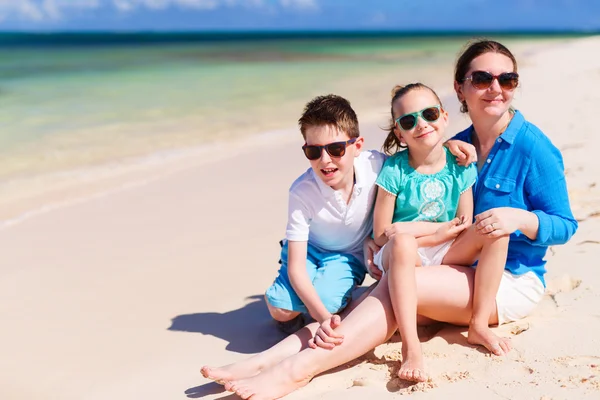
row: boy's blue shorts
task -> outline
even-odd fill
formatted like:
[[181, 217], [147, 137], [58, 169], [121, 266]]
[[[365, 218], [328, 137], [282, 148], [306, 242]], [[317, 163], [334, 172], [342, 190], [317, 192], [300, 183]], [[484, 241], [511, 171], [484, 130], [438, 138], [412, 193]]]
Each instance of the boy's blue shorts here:
[[[366, 272], [362, 263], [354, 256], [349, 254], [322, 252], [309, 244], [308, 246], [306, 268], [310, 279], [324, 305], [331, 314], [336, 313], [346, 307], [351, 298], [352, 290], [363, 282]], [[288, 250], [287, 241], [284, 241], [282, 247], [279, 274], [272, 285], [267, 289], [266, 294], [267, 301], [273, 306], [278, 308], [300, 312], [309, 312], [294, 290], [288, 277]]]

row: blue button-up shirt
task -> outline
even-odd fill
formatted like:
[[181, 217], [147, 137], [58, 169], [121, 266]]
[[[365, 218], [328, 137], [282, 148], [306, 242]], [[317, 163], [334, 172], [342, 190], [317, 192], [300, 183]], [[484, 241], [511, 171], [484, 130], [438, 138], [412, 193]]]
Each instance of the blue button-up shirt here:
[[[496, 207], [510, 207], [524, 209], [536, 214], [539, 220], [538, 234], [535, 240], [531, 240], [520, 231], [513, 232], [510, 237], [506, 269], [517, 276], [532, 270], [545, 285], [544, 277], [546, 261], [544, 259], [548, 246], [566, 243], [575, 232], [578, 226], [570, 207], [561, 153], [541, 130], [526, 120], [520, 112], [516, 111], [507, 129], [497, 139], [479, 173], [473, 190], [475, 206], [473, 211], [475, 215]], [[472, 126], [453, 137], [472, 144], [474, 131]]]

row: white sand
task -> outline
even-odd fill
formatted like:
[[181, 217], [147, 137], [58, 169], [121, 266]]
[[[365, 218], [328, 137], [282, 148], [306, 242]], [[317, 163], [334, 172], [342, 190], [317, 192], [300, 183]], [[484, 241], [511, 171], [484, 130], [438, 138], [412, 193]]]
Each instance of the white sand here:
[[[284, 141], [258, 150], [179, 171], [151, 182], [38, 215], [0, 230], [0, 375], [0, 399], [134, 399], [221, 398], [230, 395], [198, 373], [201, 364], [219, 365], [238, 360], [269, 346], [282, 338], [271, 324], [261, 296], [278, 269], [278, 241], [284, 233], [288, 185], [308, 166], [299, 149], [301, 138], [294, 142]], [[447, 327], [424, 338], [423, 348], [433, 383], [409, 386], [390, 378], [399, 354], [399, 343], [385, 344], [349, 367], [314, 379], [309, 385], [288, 397], [294, 399], [333, 399], [386, 398], [416, 390], [415, 399], [473, 398], [502, 399], [600, 399], [600, 274], [597, 266], [600, 253], [600, 190], [597, 185], [600, 141], [596, 129], [600, 99], [600, 37], [576, 40], [521, 57], [522, 84], [516, 104], [528, 118], [542, 128], [563, 151], [574, 213], [581, 221], [580, 230], [570, 242], [549, 252], [548, 295], [532, 317], [497, 329], [501, 333], [513, 336], [514, 350], [505, 358], [493, 358], [466, 344], [463, 329]], [[373, 122], [363, 125], [370, 147], [378, 147], [384, 137]], [[465, 119], [453, 115], [456, 127], [466, 125]]]

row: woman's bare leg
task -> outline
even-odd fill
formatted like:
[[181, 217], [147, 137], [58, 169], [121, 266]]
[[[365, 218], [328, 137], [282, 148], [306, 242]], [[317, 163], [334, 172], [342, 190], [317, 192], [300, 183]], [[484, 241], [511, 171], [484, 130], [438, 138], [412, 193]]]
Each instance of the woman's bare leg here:
[[405, 380], [421, 382], [427, 380], [424, 365], [420, 342], [417, 331], [417, 294], [415, 272], [418, 256], [417, 250], [418, 246], [415, 237], [411, 235], [396, 234], [388, 243], [384, 249], [383, 263], [388, 275], [388, 282], [391, 301], [397, 323], [402, 339], [402, 361], [398, 377]]
[[257, 375], [247, 379], [235, 380], [226, 384], [226, 389], [234, 392], [244, 399], [251, 398], [255, 400], [280, 398], [305, 385], [316, 375], [359, 357], [388, 339], [396, 329], [395, 320], [389, 296], [387, 276], [384, 276], [372, 293], [363, 301], [344, 319], [336, 331], [344, 335], [343, 343], [330, 350], [319, 348], [315, 349], [307, 348]]
[[[387, 340], [395, 330], [395, 319], [388, 291], [387, 274], [368, 298], [358, 305], [342, 322], [336, 330], [344, 334], [344, 342], [332, 350], [316, 349], [306, 349], [265, 370], [252, 378], [232, 381], [226, 384], [226, 389], [235, 392], [244, 399], [261, 400], [275, 399], [286, 395], [307, 383], [316, 375], [354, 359]], [[475, 272], [473, 268], [458, 266], [430, 266], [416, 269], [418, 315], [434, 320], [447, 322], [458, 325], [468, 325], [472, 314], [472, 294]]]
[[[272, 347], [262, 352], [243, 360], [221, 367], [202, 366], [201, 372], [204, 377], [215, 381], [222, 384], [228, 381], [251, 377], [291, 356], [296, 354], [306, 348], [308, 340], [314, 336], [319, 324], [315, 322], [306, 326], [295, 333], [287, 337]], [[341, 315], [343, 319], [368, 296], [375, 286], [375, 284], [367, 290], [357, 299], [353, 299]]]
[[444, 259], [443, 263], [454, 264], [470, 265], [479, 257], [475, 275], [472, 306], [472, 313], [469, 323], [468, 341], [472, 344], [482, 345], [496, 355], [503, 355], [511, 349], [510, 342], [507, 338], [500, 338], [491, 331], [488, 325], [498, 323], [497, 314], [496, 297], [506, 262], [508, 247], [509, 237], [491, 238], [476, 231], [474, 225], [456, 239], [448, 253]]

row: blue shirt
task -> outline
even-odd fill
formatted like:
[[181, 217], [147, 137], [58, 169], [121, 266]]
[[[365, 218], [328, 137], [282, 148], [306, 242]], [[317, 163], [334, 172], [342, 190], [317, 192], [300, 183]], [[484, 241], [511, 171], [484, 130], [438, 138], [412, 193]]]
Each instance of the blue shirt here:
[[443, 222], [449, 221], [455, 218], [461, 194], [473, 186], [477, 176], [477, 170], [474, 164], [467, 167], [459, 166], [455, 158], [444, 146], [443, 148], [446, 158], [446, 164], [439, 172], [432, 174], [421, 174], [410, 166], [408, 150], [398, 152], [387, 159], [377, 179], [376, 184], [392, 195], [396, 196], [393, 218], [391, 223], [410, 221], [420, 221]]
[[[539, 220], [538, 234], [535, 240], [531, 240], [520, 231], [513, 232], [510, 237], [506, 269], [517, 276], [533, 270], [545, 286], [544, 276], [546, 272], [544, 259], [548, 246], [566, 243], [575, 232], [578, 226], [570, 207], [561, 153], [541, 130], [526, 120], [520, 112], [516, 111], [507, 129], [497, 139], [481, 169], [473, 189], [475, 206], [473, 211], [475, 215], [496, 207], [510, 207], [524, 209], [536, 214]], [[473, 126], [457, 134], [454, 138], [472, 144]]]

